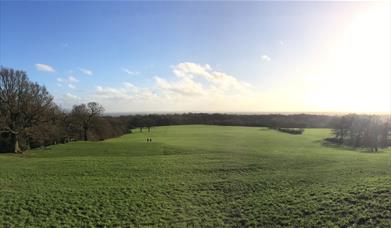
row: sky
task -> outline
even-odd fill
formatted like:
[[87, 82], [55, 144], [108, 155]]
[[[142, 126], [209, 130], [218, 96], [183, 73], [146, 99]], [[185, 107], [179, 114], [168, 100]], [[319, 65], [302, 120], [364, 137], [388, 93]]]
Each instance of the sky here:
[[30, 79], [46, 86], [58, 104], [69, 110], [72, 105], [92, 101], [100, 102], [108, 112], [342, 112], [391, 112], [391, 76], [390, 15], [391, 7], [389, 2], [175, 2], [83, 1], [0, 1], [0, 66], [26, 71]]

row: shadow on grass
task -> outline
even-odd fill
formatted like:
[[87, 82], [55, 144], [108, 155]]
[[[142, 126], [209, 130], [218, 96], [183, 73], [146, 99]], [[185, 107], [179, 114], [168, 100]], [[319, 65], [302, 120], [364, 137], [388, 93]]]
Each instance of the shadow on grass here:
[[328, 142], [325, 140], [316, 140], [313, 142], [320, 143], [322, 146], [330, 148], [345, 150], [348, 151], [353, 151], [361, 153], [376, 154], [384, 153], [384, 151], [380, 150], [379, 150], [375, 152], [371, 151], [367, 149], [361, 148], [356, 148], [349, 146], [339, 144]]
[[266, 128], [261, 128], [258, 130], [263, 131], [270, 131], [272, 129]]

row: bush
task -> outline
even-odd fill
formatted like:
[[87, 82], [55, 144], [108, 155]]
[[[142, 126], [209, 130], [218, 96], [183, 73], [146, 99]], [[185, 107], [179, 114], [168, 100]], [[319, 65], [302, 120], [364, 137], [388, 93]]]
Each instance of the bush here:
[[302, 134], [304, 131], [304, 129], [302, 128], [278, 128], [278, 131], [291, 134]]

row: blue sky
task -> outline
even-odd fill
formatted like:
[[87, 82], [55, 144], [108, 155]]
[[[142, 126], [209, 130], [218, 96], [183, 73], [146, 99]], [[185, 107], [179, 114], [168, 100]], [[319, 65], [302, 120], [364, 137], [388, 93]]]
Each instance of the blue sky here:
[[[389, 78], [390, 68], [389, 23], [390, 7], [389, 3], [339, 2], [125, 2], [74, 1], [70, 2], [29, 1], [2, 2], [0, 20], [0, 62], [2, 66], [25, 70], [31, 79], [47, 86], [59, 104], [68, 109], [72, 104], [94, 100], [100, 102], [111, 112], [175, 111], [229, 111], [234, 112], [269, 111], [369, 111], [390, 111], [390, 99], [376, 97], [390, 95]], [[324, 92], [335, 90], [341, 92], [351, 80], [358, 81], [357, 86], [348, 90], [350, 95], [336, 101], [336, 95], [325, 96]], [[382, 84], [383, 94], [361, 97], [362, 89], [370, 83]], [[354, 52], [361, 48], [360, 55], [372, 57], [370, 61], [358, 57]], [[336, 87], [331, 82], [342, 77], [343, 86]], [[369, 24], [357, 28], [361, 20]], [[359, 95], [360, 101], [353, 101]], [[372, 34], [361, 38], [363, 34]]]

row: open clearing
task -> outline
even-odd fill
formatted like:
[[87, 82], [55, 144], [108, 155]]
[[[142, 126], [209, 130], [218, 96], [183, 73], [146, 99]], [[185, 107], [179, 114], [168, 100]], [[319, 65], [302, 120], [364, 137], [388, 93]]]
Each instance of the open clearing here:
[[[349, 226], [360, 225], [391, 226], [391, 148], [374, 153], [322, 146], [321, 140], [329, 135], [329, 129], [306, 129], [303, 135], [292, 135], [262, 128], [250, 127], [229, 127], [192, 125], [153, 128], [151, 133], [138, 131], [122, 137], [100, 142], [81, 142], [52, 146], [48, 149], [30, 151], [21, 156], [10, 154], [0, 154], [0, 226], [119, 226], [220, 226]], [[146, 141], [147, 136], [153, 138], [152, 144]]]

